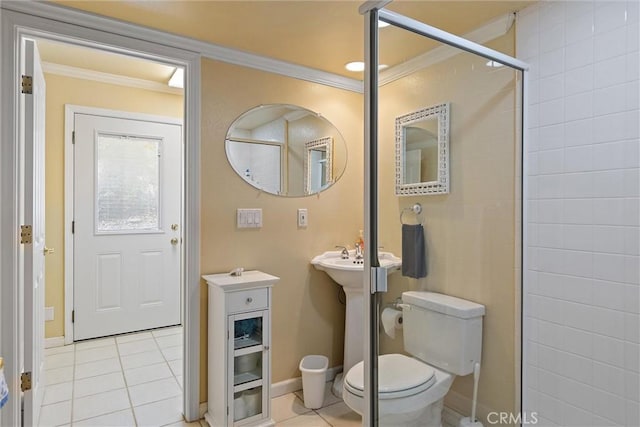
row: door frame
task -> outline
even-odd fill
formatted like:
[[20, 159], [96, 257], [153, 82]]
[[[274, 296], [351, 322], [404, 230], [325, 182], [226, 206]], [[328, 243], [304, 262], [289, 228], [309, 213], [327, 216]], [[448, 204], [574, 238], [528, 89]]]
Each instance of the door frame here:
[[64, 8], [37, 8], [35, 3], [26, 14], [9, 8], [21, 9], [19, 3], [4, 2], [1, 6], [0, 93], [4, 101], [1, 106], [0, 121], [0, 195], [5, 202], [0, 213], [0, 280], [2, 284], [0, 324], [0, 352], [5, 358], [5, 373], [11, 392], [10, 400], [0, 413], [0, 425], [21, 425], [21, 405], [19, 383], [22, 355], [21, 343], [24, 339], [22, 331], [23, 314], [21, 280], [21, 246], [18, 239], [22, 208], [21, 191], [23, 169], [20, 163], [22, 145], [20, 138], [22, 132], [19, 120], [20, 42], [24, 37], [48, 38], [131, 55], [144, 59], [150, 59], [185, 68], [185, 110], [183, 130], [184, 154], [183, 263], [182, 278], [185, 288], [182, 310], [184, 314], [184, 361], [183, 414], [189, 422], [200, 418], [200, 236], [200, 72], [201, 53], [184, 49], [183, 38], [143, 27]]
[[[74, 235], [71, 228], [71, 224], [74, 219], [75, 173], [73, 142], [73, 135], [75, 119], [75, 114], [82, 114], [114, 118], [142, 121], [181, 126], [184, 134], [184, 123], [182, 119], [172, 117], [107, 109], [77, 105], [65, 104], [64, 129], [64, 219], [65, 223], [64, 238], [64, 332], [64, 341], [65, 345], [74, 343], [74, 324], [72, 314], [74, 307]], [[185, 188], [184, 183], [184, 162], [181, 171], [181, 197], [180, 236], [184, 225]], [[181, 302], [185, 297], [184, 277], [182, 271], [184, 267], [184, 247], [180, 245], [180, 290]], [[181, 324], [185, 323], [185, 316], [184, 307], [181, 307], [180, 314]], [[185, 145], [181, 142], [181, 159], [185, 158]]]

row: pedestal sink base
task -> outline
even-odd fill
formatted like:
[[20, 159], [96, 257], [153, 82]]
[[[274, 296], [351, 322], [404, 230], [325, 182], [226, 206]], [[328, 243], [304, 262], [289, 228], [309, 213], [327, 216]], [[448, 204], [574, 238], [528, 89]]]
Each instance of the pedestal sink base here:
[[343, 372], [338, 374], [337, 374], [334, 380], [332, 387], [332, 393], [337, 397], [342, 399], [343, 389], [343, 382], [345, 373]]

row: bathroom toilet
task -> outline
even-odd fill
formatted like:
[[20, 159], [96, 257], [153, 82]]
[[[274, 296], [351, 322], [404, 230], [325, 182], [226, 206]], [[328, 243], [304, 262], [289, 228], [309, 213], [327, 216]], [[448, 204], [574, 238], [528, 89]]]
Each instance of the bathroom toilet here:
[[[442, 425], [442, 411], [444, 399], [456, 375], [467, 375], [473, 373], [475, 363], [480, 362], [482, 341], [482, 318], [485, 312], [485, 306], [439, 293], [410, 291], [402, 294], [404, 341], [405, 351], [413, 357], [397, 354], [380, 355], [378, 359], [378, 380], [379, 424], [389, 426], [422, 426], [437, 427]], [[359, 362], [351, 368], [345, 376], [343, 396], [345, 403], [356, 412], [362, 415], [364, 410], [364, 373], [363, 362]]]

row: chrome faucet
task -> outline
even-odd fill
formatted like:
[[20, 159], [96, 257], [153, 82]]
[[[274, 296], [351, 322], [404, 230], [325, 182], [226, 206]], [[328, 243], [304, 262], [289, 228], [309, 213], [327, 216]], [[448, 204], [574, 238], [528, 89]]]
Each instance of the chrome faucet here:
[[355, 258], [356, 260], [360, 260], [363, 259], [363, 249], [359, 243], [355, 245]]
[[341, 254], [341, 258], [344, 259], [349, 259], [349, 254], [348, 249], [344, 246], [334, 246], [337, 248], [342, 248]]

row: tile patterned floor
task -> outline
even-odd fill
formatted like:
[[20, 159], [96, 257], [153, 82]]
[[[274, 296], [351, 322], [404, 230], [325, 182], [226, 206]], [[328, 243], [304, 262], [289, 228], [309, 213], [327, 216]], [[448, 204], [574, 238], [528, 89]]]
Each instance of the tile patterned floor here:
[[[68, 346], [45, 349], [46, 385], [39, 426], [89, 426], [93, 427], [160, 426], [209, 427], [205, 420], [186, 424], [182, 417], [182, 327], [176, 327], [88, 341]], [[331, 383], [326, 384], [323, 409], [311, 410], [304, 407], [302, 390], [272, 399], [272, 415], [277, 426], [302, 427], [348, 427], [361, 425], [361, 418], [331, 393]]]
[[40, 426], [165, 426], [201, 426], [200, 422], [190, 423], [182, 422], [182, 327], [172, 327], [150, 331], [87, 341], [68, 346], [46, 349], [45, 354], [46, 385], [39, 423]]

